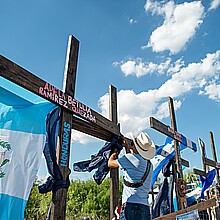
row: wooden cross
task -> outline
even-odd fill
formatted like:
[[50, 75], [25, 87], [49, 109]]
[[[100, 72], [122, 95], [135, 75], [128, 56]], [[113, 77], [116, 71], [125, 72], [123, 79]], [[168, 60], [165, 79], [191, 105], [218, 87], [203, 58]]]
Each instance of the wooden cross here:
[[[119, 197], [119, 169], [117, 168], [111, 168], [110, 171], [110, 219], [113, 219], [114, 215], [115, 217], [114, 212], [117, 205], [118, 207]], [[110, 97], [109, 102], [110, 100], [109, 107], [109, 114], [110, 120], [114, 122], [116, 124], [118, 123], [117, 112], [117, 92], [115, 87], [111, 86], [109, 88], [109, 95]]]
[[[116, 97], [112, 102], [113, 103], [110, 107], [114, 113], [112, 115], [111, 121], [96, 112], [74, 98], [77, 62], [78, 58], [79, 41], [71, 35], [69, 38], [64, 75], [63, 87], [62, 91], [45, 81], [34, 75], [28, 71], [2, 56], [0, 54], [0, 76], [5, 78], [38, 95], [52, 102], [61, 107], [61, 116], [58, 140], [57, 153], [57, 161], [61, 170], [64, 180], [68, 177], [69, 166], [70, 142], [71, 138], [71, 128], [82, 132], [106, 141], [111, 141], [113, 135], [119, 136], [120, 134], [119, 128], [117, 124], [116, 111], [117, 113], [117, 101]], [[53, 202], [51, 214], [51, 219], [65, 220], [66, 204], [66, 197], [67, 189], [60, 189], [55, 193], [53, 195]], [[113, 191], [110, 198], [112, 206], [117, 206], [116, 196], [118, 196], [117, 184], [113, 183], [116, 185], [111, 188]], [[111, 179], [116, 179], [117, 172], [111, 175]], [[116, 89], [111, 88], [114, 90], [112, 97], [116, 96]], [[114, 216], [112, 212], [110, 216]]]
[[205, 150], [205, 144], [200, 139], [200, 145], [202, 154], [203, 170], [204, 171], [194, 168], [193, 171], [194, 173], [201, 176], [206, 177], [208, 173], [208, 166], [215, 168], [216, 172], [216, 180], [218, 187], [219, 185], [219, 175], [220, 163], [218, 162], [217, 161], [217, 157], [215, 147], [213, 135], [213, 134], [210, 130], [210, 140], [212, 152], [213, 158], [214, 160], [209, 159], [206, 155]]
[[[61, 109], [60, 118], [59, 130], [57, 144], [57, 162], [64, 180], [67, 180], [69, 176], [69, 166], [70, 148], [71, 138], [72, 118], [72, 113]], [[79, 45], [79, 41], [71, 35], [69, 38], [66, 57], [66, 61], [64, 73], [63, 84], [62, 92], [66, 94], [70, 97], [74, 98], [76, 77], [77, 65]], [[51, 219], [65, 219], [65, 212], [62, 210], [66, 210], [66, 198], [68, 189], [64, 188], [61, 188], [55, 192], [53, 192], [52, 201], [51, 215]]]
[[203, 170], [200, 170], [196, 168], [193, 168], [193, 173], [197, 175], [199, 175], [205, 177], [207, 176], [207, 172], [209, 171], [209, 166], [205, 164], [206, 153], [205, 144], [199, 137], [198, 140], [201, 151], [202, 156]]
[[210, 130], [210, 138], [212, 153], [214, 161], [214, 163], [210, 161], [212, 163], [209, 163], [209, 161], [205, 161], [207, 165], [214, 167], [216, 171], [216, 179], [218, 186], [220, 182], [219, 181], [219, 175], [220, 163], [218, 162], [217, 161], [217, 157], [215, 147], [213, 134]]
[[173, 101], [171, 97], [168, 97], [168, 101], [170, 116], [171, 120], [172, 128], [164, 124], [152, 117], [150, 117], [150, 127], [155, 129], [160, 132], [174, 139], [174, 143], [175, 157], [176, 167], [174, 175], [174, 180], [176, 184], [176, 193], [178, 206], [179, 210], [187, 207], [186, 199], [185, 194], [181, 195], [178, 187], [180, 187], [180, 183], [184, 183], [183, 179], [182, 166], [183, 165], [187, 167], [189, 167], [189, 162], [185, 160], [180, 157], [180, 151], [178, 143], [179, 142], [192, 149], [196, 152], [196, 144], [193, 142], [189, 140], [183, 135], [177, 132], [177, 127], [174, 110]]

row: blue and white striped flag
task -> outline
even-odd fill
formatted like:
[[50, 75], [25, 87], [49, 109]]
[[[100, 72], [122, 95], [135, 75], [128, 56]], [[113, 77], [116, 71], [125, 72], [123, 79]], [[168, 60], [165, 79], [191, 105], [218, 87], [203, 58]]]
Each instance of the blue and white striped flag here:
[[[166, 163], [173, 157], [174, 157], [175, 153], [174, 148], [174, 142], [172, 138], [168, 137], [167, 137], [165, 141], [165, 144], [158, 147], [155, 154], [154, 158], [151, 159], [151, 163], [153, 164], [153, 173], [152, 178], [151, 187], [153, 186], [161, 170]], [[180, 151], [188, 147], [180, 143]]]
[[48, 102], [43, 102], [38, 104], [34, 104], [11, 92], [12, 88], [12, 84], [9, 84], [10, 88], [8, 90], [2, 86], [5, 82], [0, 78], [0, 220], [20, 220], [24, 218], [24, 213], [26, 205], [33, 183], [38, 171], [44, 146], [46, 137], [46, 123], [45, 121], [46, 115], [56, 106]]

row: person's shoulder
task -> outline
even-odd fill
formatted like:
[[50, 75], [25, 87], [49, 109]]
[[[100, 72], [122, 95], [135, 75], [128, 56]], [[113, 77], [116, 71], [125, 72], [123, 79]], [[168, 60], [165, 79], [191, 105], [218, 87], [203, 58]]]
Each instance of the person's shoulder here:
[[127, 153], [125, 154], [124, 154], [120, 157], [118, 158], [121, 159], [121, 158], [124, 159], [132, 157], [132, 154], [131, 153]]
[[123, 155], [118, 159], [119, 162], [123, 162], [121, 161], [125, 162], [129, 160], [133, 160], [131, 159], [134, 158], [133, 154], [129, 153], [127, 153]]
[[148, 161], [139, 154], [134, 154], [135, 157], [140, 160], [143, 161], [147, 162]]

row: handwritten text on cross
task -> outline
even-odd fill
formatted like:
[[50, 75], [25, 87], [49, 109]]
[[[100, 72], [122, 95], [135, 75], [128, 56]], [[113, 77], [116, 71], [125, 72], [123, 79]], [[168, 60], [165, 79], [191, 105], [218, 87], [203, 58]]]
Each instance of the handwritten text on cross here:
[[96, 119], [95, 116], [93, 116], [90, 108], [71, 97], [72, 96], [67, 95], [55, 87], [46, 82], [44, 86], [43, 87], [39, 87], [39, 94], [44, 97], [53, 101], [58, 104], [64, 106], [62, 107], [68, 108], [67, 104], [72, 106], [72, 111], [80, 115], [84, 118], [94, 123], [96, 123]]

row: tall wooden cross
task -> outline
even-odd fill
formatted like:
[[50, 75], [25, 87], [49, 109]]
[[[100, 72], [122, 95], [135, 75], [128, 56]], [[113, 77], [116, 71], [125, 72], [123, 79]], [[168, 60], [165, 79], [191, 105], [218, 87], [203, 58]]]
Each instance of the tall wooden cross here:
[[[118, 168], [113, 168], [111, 169], [110, 170], [110, 219], [113, 219], [116, 206], [118, 206], [119, 198], [119, 172]], [[109, 102], [110, 100], [109, 107], [109, 114], [110, 120], [114, 122], [116, 124], [118, 123], [117, 112], [117, 92], [115, 87], [111, 86], [109, 88], [109, 95], [110, 97]], [[121, 128], [118, 125], [119, 129]]]
[[[119, 126], [118, 128], [116, 115], [117, 109], [117, 99], [113, 98], [110, 108], [113, 113], [110, 121], [74, 98], [75, 88], [76, 74], [78, 55], [79, 41], [70, 34], [68, 45], [64, 75], [63, 87], [62, 91], [45, 81], [34, 75], [28, 71], [0, 55], [0, 76], [5, 78], [38, 95], [52, 102], [61, 107], [61, 117], [57, 145], [57, 159], [64, 181], [68, 177], [69, 167], [70, 142], [71, 138], [71, 128], [82, 132], [106, 141], [111, 141], [113, 135], [120, 135]], [[66, 211], [66, 199], [67, 189], [60, 189], [55, 193], [53, 195], [53, 203], [51, 213], [51, 219], [55, 219], [64, 220]], [[117, 206], [118, 184], [112, 181], [113, 186], [111, 186], [112, 191], [110, 200], [113, 207]], [[111, 86], [112, 93], [111, 91], [112, 97], [116, 97], [116, 89]], [[111, 178], [117, 180], [117, 172], [112, 171]], [[111, 211], [111, 216], [113, 216], [113, 208]]]
[[200, 145], [202, 154], [203, 170], [204, 171], [194, 168], [193, 171], [194, 173], [201, 176], [206, 177], [208, 174], [208, 166], [215, 168], [216, 172], [216, 182], [219, 187], [220, 185], [219, 178], [219, 174], [220, 164], [217, 160], [217, 156], [216, 153], [214, 139], [213, 134], [210, 130], [210, 140], [212, 152], [213, 158], [213, 160], [209, 159], [206, 154], [205, 150], [205, 146], [204, 142], [200, 139]]
[[176, 185], [176, 192], [178, 207], [179, 210], [183, 209], [187, 207], [186, 197], [184, 193], [181, 193], [181, 191], [180, 187], [184, 187], [183, 175], [182, 170], [182, 165], [189, 167], [189, 162], [185, 160], [180, 157], [180, 151], [178, 143], [179, 142], [188, 147], [196, 151], [196, 144], [188, 139], [183, 135], [177, 132], [177, 127], [174, 110], [173, 101], [171, 97], [168, 97], [168, 101], [170, 116], [171, 120], [172, 128], [169, 126], [164, 124], [152, 117], [150, 117], [150, 127], [155, 129], [160, 132], [174, 139], [175, 160], [176, 168], [176, 173], [174, 174], [174, 178]]
[[207, 160], [206, 164], [207, 162], [207, 165], [214, 167], [216, 171], [216, 179], [218, 186], [220, 185], [219, 176], [220, 163], [217, 161], [217, 157], [216, 153], [214, 139], [213, 134], [210, 130], [210, 139], [212, 152], [213, 158], [214, 161], [210, 163]]

